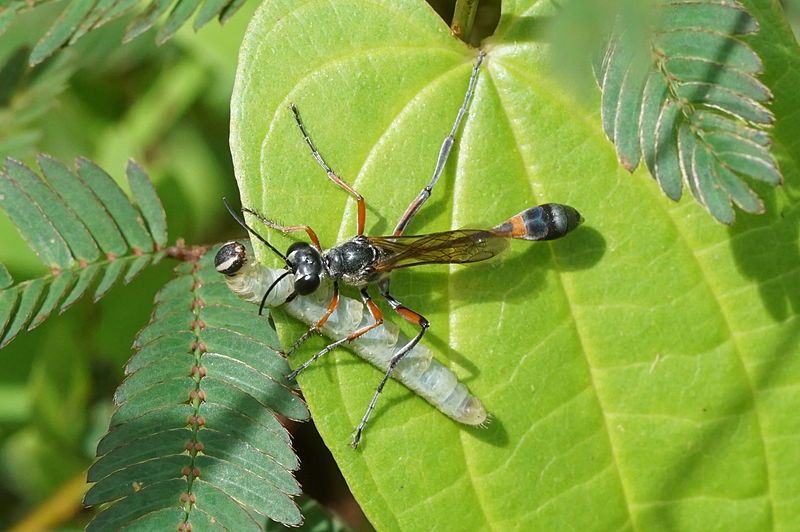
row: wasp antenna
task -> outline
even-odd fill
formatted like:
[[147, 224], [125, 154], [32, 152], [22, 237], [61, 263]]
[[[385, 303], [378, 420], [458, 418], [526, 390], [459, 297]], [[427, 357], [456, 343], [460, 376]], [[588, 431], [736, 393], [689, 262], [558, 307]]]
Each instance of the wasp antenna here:
[[257, 313], [261, 316], [266, 303], [267, 299], [269, 295], [276, 286], [286, 277], [292, 273], [292, 271], [287, 271], [287, 272], [279, 276], [269, 287], [262, 298], [259, 308], [259, 312]]
[[236, 221], [240, 225], [269, 248], [285, 262], [287, 266], [292, 267], [287, 258], [287, 257], [276, 248], [245, 222], [243, 218], [230, 206], [225, 197], [223, 197], [223, 202], [227, 210]]

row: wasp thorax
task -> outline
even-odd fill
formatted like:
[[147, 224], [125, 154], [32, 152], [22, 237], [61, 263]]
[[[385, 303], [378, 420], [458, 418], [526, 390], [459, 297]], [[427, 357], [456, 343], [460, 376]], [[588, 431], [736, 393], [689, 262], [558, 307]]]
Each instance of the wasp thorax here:
[[238, 242], [233, 241], [225, 244], [220, 248], [215, 257], [214, 261], [215, 267], [217, 271], [226, 275], [233, 275], [240, 271], [246, 261], [246, 250], [245, 246]]
[[307, 243], [301, 242], [291, 244], [287, 251], [287, 259], [292, 269], [294, 276], [294, 288], [298, 295], [308, 295], [314, 292], [320, 286], [323, 270], [322, 259], [319, 251]]

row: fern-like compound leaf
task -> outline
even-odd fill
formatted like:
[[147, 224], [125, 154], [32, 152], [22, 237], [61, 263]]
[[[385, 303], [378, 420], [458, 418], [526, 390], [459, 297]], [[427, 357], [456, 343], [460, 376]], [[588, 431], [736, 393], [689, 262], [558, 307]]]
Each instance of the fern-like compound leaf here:
[[213, 253], [209, 253], [198, 263], [185, 263], [178, 267], [178, 276], [162, 288], [156, 297], [151, 323], [140, 332], [134, 344], [136, 352], [126, 366], [126, 378], [115, 393], [116, 410], [108, 434], [98, 443], [98, 459], [89, 471], [88, 480], [95, 483], [87, 493], [85, 503], [93, 505], [116, 501], [93, 520], [89, 530], [117, 529], [133, 524], [149, 528], [204, 527], [212, 523], [233, 530], [262, 530], [269, 520], [295, 526], [303, 520], [293, 498], [301, 491], [291, 472], [299, 467], [288, 434], [277, 419], [277, 414], [296, 420], [308, 419], [308, 411], [285, 376], [290, 368], [274, 348], [278, 340], [266, 321], [254, 316], [251, 306], [235, 297], [213, 267]]
[[13, 170], [19, 165], [14, 161], [7, 161], [8, 173], [4, 170], [0, 178], [0, 205], [18, 229], [20, 233], [41, 260], [45, 266], [55, 269], [66, 269], [74, 266], [74, 261], [66, 242], [56, 229], [41, 207], [26, 193], [21, 184], [14, 174], [19, 174]]
[[68, 42], [70, 38], [77, 30], [80, 26], [82, 21], [91, 15], [96, 0], [71, 0], [66, 6], [64, 10], [34, 48], [29, 59], [30, 64], [34, 65], [39, 63], [49, 56], [56, 50]]
[[21, 283], [18, 288], [19, 298], [14, 309], [10, 315], [8, 322], [4, 329], [3, 342], [0, 347], [15, 337], [31, 320], [43, 296], [47, 284], [45, 278], [38, 278]]
[[87, 159], [79, 158], [77, 164], [79, 175], [104, 205], [114, 219], [118, 222], [118, 226], [126, 239], [131, 246], [139, 251], [150, 251], [154, 244], [154, 240], [145, 227], [142, 215], [116, 183], [105, 171]]
[[38, 157], [40, 173], [13, 159], [7, 159], [0, 173], [0, 209], [4, 210], [51, 274], [15, 285], [5, 266], [0, 267], [0, 347], [6, 345], [21, 331], [34, 328], [44, 321], [57, 309], [63, 312], [96, 285], [93, 299], [98, 300], [122, 279], [127, 283], [146, 267], [162, 259], [167, 238], [164, 211], [144, 171], [132, 161], [128, 166], [127, 173], [136, 204], [132, 203], [111, 177], [90, 161], [79, 160], [77, 174], [58, 161], [46, 155]]
[[746, 183], [745, 178], [778, 186], [782, 179], [776, 160], [769, 151], [770, 141], [766, 128], [773, 124], [774, 117], [766, 105], [772, 97], [770, 90], [756, 78], [763, 68], [760, 57], [738, 37], [758, 31], [758, 22], [735, 0], [659, 0], [655, 3], [649, 27], [627, 23], [620, 16], [603, 52], [594, 65], [595, 74], [602, 91], [602, 123], [607, 136], [614, 142], [620, 163], [632, 172], [642, 160], [666, 195], [676, 201], [681, 197], [683, 186], [719, 221], [728, 224], [734, 221], [734, 205], [748, 213], [762, 213], [765, 205]]
[[74, 63], [72, 54], [63, 54], [44, 64], [33, 67], [28, 66], [27, 62], [30, 50], [25, 46], [14, 49], [8, 49], [6, 55], [0, 50], [0, 161], [11, 154], [20, 157], [30, 156], [33, 147], [40, 137], [36, 124], [52, 105], [56, 101], [55, 97], [66, 87], [66, 81], [74, 71]]
[[0, 289], [6, 288], [13, 284], [13, 279], [8, 271], [4, 265], [0, 263]]
[[64, 300], [67, 293], [75, 284], [79, 276], [74, 272], [67, 270], [54, 278], [48, 289], [46, 297], [40, 306], [35, 316], [30, 320], [29, 329], [34, 328], [47, 319], [60, 303]]
[[[32, 66], [43, 61], [58, 50], [74, 43], [91, 31], [134, 11], [142, 2], [138, 0], [69, 0], [61, 14], [40, 39], [30, 54], [29, 61]], [[215, 17], [223, 24], [242, 6], [244, 0], [151, 0], [142, 12], [129, 24], [124, 38], [125, 42], [132, 40], [153, 27], [161, 17], [166, 15], [166, 20], [157, 33], [156, 40], [160, 44], [168, 40], [197, 12], [193, 26], [196, 31]], [[27, 9], [33, 8], [47, 1], [27, 0], [11, 0], [0, 8], [0, 36], [12, 22], [17, 14]]]
[[201, 3], [202, 0], [176, 0], [170, 13], [164, 23], [159, 29], [156, 40], [159, 44], [167, 41], [192, 15]]
[[131, 262], [134, 257], [122, 257], [113, 261], [102, 271], [102, 276], [95, 289], [93, 296], [93, 301], [97, 302], [112, 289], [116, 285]]
[[50, 184], [84, 223], [92, 234], [101, 249], [107, 254], [118, 256], [125, 254], [128, 249], [128, 244], [111, 215], [102, 202], [80, 178], [59, 161], [47, 156], [40, 156], [38, 162], [41, 169], [48, 176]]
[[167, 243], [167, 226], [165, 213], [155, 190], [144, 169], [131, 159], [126, 169], [126, 173], [133, 197], [148, 226], [149, 231], [158, 247], [164, 247]]
[[[60, 201], [55, 192], [44, 183], [34, 172], [18, 161], [8, 160], [6, 166], [7, 179], [15, 184], [20, 191], [24, 191], [37, 207], [37, 212], [46, 213], [46, 219], [50, 220], [56, 232], [62, 236], [65, 244], [69, 241], [69, 249], [64, 249], [70, 261], [73, 255], [75, 260], [89, 262], [94, 262], [99, 258], [100, 252], [87, 228], [69, 208], [66, 203]], [[58, 265], [64, 267], [70, 266], [70, 262]]]
[[127, 28], [124, 40], [129, 41], [137, 37], [152, 27], [160, 17], [166, 13], [172, 3], [172, 0], [151, 0], [143, 12], [132, 21]]

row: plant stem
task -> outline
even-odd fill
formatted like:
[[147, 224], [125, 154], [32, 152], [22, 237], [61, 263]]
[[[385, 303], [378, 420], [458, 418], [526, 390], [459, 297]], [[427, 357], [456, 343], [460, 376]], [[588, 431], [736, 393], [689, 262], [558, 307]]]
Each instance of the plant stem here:
[[173, 246], [166, 248], [166, 256], [182, 261], [189, 262], [196, 262], [202, 258], [209, 248], [211, 246], [187, 246], [185, 242], [182, 238], [179, 238]]
[[455, 35], [468, 44], [469, 44], [479, 0], [456, 0], [455, 8], [451, 25], [451, 29]]
[[64, 524], [82, 509], [81, 499], [88, 487], [86, 480], [86, 471], [84, 470], [63, 485], [47, 500], [43, 502], [22, 520], [9, 530], [13, 532], [31, 532], [54, 529]]

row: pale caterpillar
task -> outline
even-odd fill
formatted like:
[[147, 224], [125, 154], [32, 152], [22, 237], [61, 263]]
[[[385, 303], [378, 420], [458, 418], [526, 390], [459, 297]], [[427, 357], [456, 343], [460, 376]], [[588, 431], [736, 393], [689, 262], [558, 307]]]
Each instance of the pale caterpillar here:
[[[456, 421], [469, 425], [481, 425], [487, 420], [487, 414], [480, 400], [473, 396], [451, 370], [434, 359], [429, 348], [419, 343], [397, 365], [392, 376], [443, 413]], [[266, 267], [247, 257], [245, 247], [236, 241], [223, 244], [217, 255], [216, 266], [218, 271], [225, 273], [227, 285], [240, 298], [258, 305], [269, 288], [286, 271]], [[292, 276], [286, 276], [272, 289], [265, 302], [265, 307], [283, 306], [288, 314], [310, 326], [315, 324], [325, 312], [331, 297], [331, 285], [326, 282], [310, 295], [296, 297], [289, 302], [285, 302], [294, 289]], [[388, 369], [389, 359], [410, 340], [392, 322], [384, 322], [383, 326], [376, 328], [345, 345], [359, 356], [384, 372]], [[336, 340], [343, 338], [358, 329], [371, 323], [371, 317], [360, 301], [341, 295], [339, 305], [320, 330], [324, 335]]]

